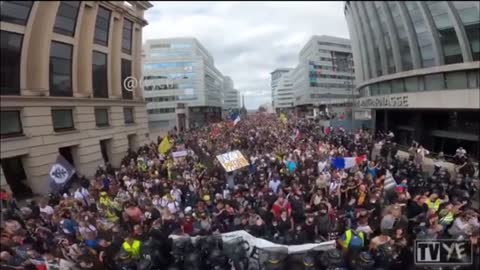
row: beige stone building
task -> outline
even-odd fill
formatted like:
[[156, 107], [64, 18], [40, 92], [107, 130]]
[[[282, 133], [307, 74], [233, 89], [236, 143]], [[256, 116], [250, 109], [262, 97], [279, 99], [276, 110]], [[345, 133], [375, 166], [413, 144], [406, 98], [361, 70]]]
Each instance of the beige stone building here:
[[81, 174], [92, 175], [97, 167], [107, 160], [115, 166], [119, 165], [128, 148], [135, 148], [148, 141], [148, 126], [142, 88], [138, 87], [132, 91], [125, 89], [122, 82], [127, 76], [142, 77], [141, 55], [142, 39], [142, 29], [147, 23], [144, 19], [144, 11], [153, 6], [147, 1], [67, 1], [18, 1], [14, 2], [2, 1], [0, 26], [1, 34], [1, 78], [0, 83], [1, 105], [1, 187], [12, 190], [16, 196], [48, 193], [48, 174], [59, 153], [72, 163]]

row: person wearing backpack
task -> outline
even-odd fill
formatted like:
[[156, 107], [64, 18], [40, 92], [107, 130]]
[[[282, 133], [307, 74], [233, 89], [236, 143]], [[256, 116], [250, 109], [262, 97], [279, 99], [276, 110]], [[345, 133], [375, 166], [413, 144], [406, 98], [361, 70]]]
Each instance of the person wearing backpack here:
[[338, 240], [339, 243], [342, 248], [342, 251], [349, 257], [355, 256], [355, 254], [357, 254], [363, 250], [365, 243], [365, 235], [362, 231], [358, 231], [356, 227], [352, 227], [354, 228], [347, 229], [345, 232]]

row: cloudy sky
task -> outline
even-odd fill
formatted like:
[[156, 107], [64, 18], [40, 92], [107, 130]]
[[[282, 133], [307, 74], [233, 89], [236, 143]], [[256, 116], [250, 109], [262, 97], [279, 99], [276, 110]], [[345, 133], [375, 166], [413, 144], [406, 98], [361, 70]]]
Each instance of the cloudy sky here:
[[279, 67], [295, 67], [298, 53], [312, 35], [330, 35], [348, 38], [348, 31], [343, 12], [343, 2], [152, 2], [154, 7], [148, 10], [145, 16], [149, 23], [144, 29], [144, 39], [180, 37], [195, 37], [204, 45], [214, 58], [216, 67], [221, 71], [224, 76], [229, 76], [234, 80], [235, 88], [245, 95], [247, 109], [257, 109], [259, 105], [270, 101], [270, 72]]

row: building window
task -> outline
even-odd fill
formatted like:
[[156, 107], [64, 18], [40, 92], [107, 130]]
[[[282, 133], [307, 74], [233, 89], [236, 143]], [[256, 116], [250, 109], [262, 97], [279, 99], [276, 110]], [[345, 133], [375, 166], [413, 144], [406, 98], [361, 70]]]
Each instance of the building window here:
[[105, 46], [108, 46], [109, 30], [111, 11], [100, 6], [99, 6], [96, 19], [95, 30], [94, 39], [94, 43]]
[[93, 89], [93, 93], [94, 97], [99, 98], [108, 98], [108, 89], [107, 66], [107, 55], [101, 52], [93, 51], [93, 65], [92, 69], [93, 73], [92, 79]]
[[26, 25], [34, 1], [1, 1], [0, 16], [0, 21], [6, 22], [23, 25]]
[[459, 71], [457, 72], [450, 72], [445, 74], [446, 88], [449, 89], [467, 89], [468, 87], [467, 74], [463, 71]]
[[72, 85], [72, 45], [67, 44], [53, 41], [51, 42], [50, 57], [49, 75], [50, 89], [50, 96], [73, 96]]
[[52, 115], [53, 125], [54, 131], [58, 132], [60, 131], [73, 130], [74, 128], [73, 113], [72, 109], [52, 109]]
[[125, 87], [129, 85], [125, 85], [127, 78], [131, 76], [131, 65], [132, 67], [131, 61], [126, 59], [122, 59], [121, 62], [121, 68], [122, 88], [122, 97], [125, 99], [133, 99], [133, 91], [136, 89], [128, 89]]
[[468, 71], [468, 88], [479, 88], [480, 80], [480, 75], [478, 71], [479, 70]]
[[5, 31], [0, 31], [0, 75], [0, 95], [20, 95], [20, 70], [21, 54], [23, 38], [23, 35]]
[[432, 46], [433, 38], [432, 34], [428, 29], [425, 20], [421, 12], [417, 2], [413, 1], [404, 2], [406, 6], [415, 31], [418, 43], [419, 50], [421, 55], [422, 62], [422, 66], [424, 68], [433, 66], [435, 64], [434, 60], [433, 51], [433, 44]]
[[432, 74], [424, 76], [425, 84], [425, 89], [426, 91], [441, 90], [445, 89], [445, 82], [444, 75], [443, 73], [439, 73], [437, 74]]
[[160, 114], [173, 113], [175, 112], [175, 108], [161, 108], [157, 109], [151, 109], [147, 110], [148, 114]]
[[427, 1], [427, 5], [431, 13], [437, 30], [439, 34], [440, 40], [442, 47], [445, 60], [445, 64], [459, 63], [463, 61], [461, 50], [457, 36], [453, 25], [450, 19], [447, 9], [448, 7], [446, 1]]
[[122, 52], [129, 54], [131, 54], [132, 41], [132, 37], [133, 23], [132, 21], [125, 19], [124, 20], [123, 26], [122, 43]]
[[393, 53], [392, 46], [391, 42], [387, 25], [387, 21], [386, 16], [380, 2], [375, 1], [374, 3], [377, 14], [378, 15], [379, 23], [381, 30], [381, 36], [383, 36], [386, 52], [388, 68], [388, 74], [395, 73], [395, 65], [393, 59]]
[[103, 109], [96, 108], [95, 111], [95, 116], [96, 126], [99, 127], [104, 127], [109, 126], [109, 120], [108, 113], [108, 109], [102, 108]]
[[405, 88], [406, 92], [415, 92], [422, 91], [424, 87], [420, 87], [419, 84], [420, 84], [419, 77], [410, 77], [405, 79]]
[[404, 80], [402, 79], [396, 79], [398, 80], [393, 80], [393, 83], [392, 94], [397, 93], [401, 93], [405, 92]]
[[133, 108], [129, 107], [130, 108], [124, 107], [124, 122], [127, 124], [134, 123], [134, 112]]
[[20, 111], [16, 110], [11, 110], [9, 111], [0, 111], [1, 120], [0, 124], [1, 126], [0, 130], [1, 132], [0, 134], [2, 138], [5, 137], [10, 137], [19, 136], [23, 135], [22, 123], [21, 120]]
[[399, 46], [403, 70], [411, 70], [413, 67], [412, 58], [410, 53], [410, 49], [406, 27], [403, 20], [401, 16], [400, 7], [400, 2], [387, 2], [387, 6], [389, 7], [396, 30], [399, 42]]
[[473, 58], [474, 62], [480, 60], [480, 34], [479, 30], [480, 26], [480, 11], [478, 7], [478, 2], [472, 1], [471, 2], [465, 1], [452, 1], [451, 3], [454, 5], [462, 22], [471, 48]]
[[80, 5], [81, 1], [61, 1], [57, 14], [54, 27], [54, 32], [57, 33], [73, 37], [75, 33], [77, 18]]
[[390, 81], [384, 81], [386, 82], [381, 82], [379, 86], [379, 94], [382, 95], [386, 95], [391, 94], [392, 86], [392, 82]]

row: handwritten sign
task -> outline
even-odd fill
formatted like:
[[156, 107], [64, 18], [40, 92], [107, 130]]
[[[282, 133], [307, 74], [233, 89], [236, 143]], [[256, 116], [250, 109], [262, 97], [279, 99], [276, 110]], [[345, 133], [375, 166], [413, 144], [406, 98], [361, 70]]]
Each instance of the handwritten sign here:
[[236, 150], [231, 152], [230, 152], [219, 155], [216, 157], [220, 162], [227, 172], [230, 172], [244, 167], [249, 165], [248, 161], [245, 158], [241, 153], [240, 151]]

